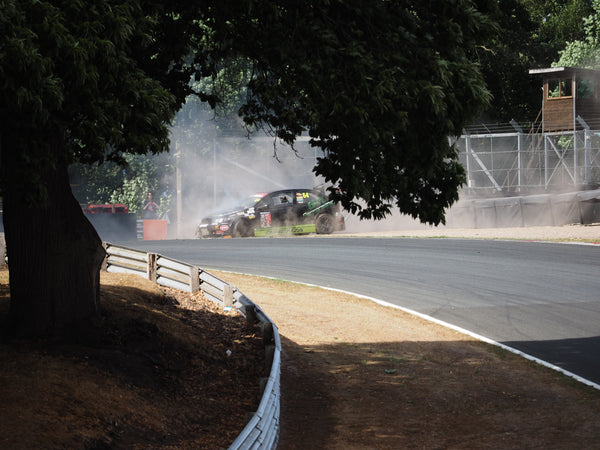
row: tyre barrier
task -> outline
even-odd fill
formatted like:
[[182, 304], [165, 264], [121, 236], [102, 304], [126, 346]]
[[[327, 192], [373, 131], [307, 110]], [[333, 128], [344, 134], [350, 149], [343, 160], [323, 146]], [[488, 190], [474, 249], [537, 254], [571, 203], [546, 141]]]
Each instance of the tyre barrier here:
[[153, 253], [148, 253], [103, 242], [106, 254], [102, 270], [114, 273], [128, 273], [142, 276], [158, 284], [188, 292], [201, 291], [206, 298], [221, 305], [225, 308], [234, 308], [245, 317], [248, 322], [259, 325], [262, 334], [265, 351], [266, 366], [270, 368], [268, 377], [261, 380], [262, 397], [257, 410], [241, 432], [230, 446], [229, 450], [254, 449], [275, 449], [278, 445], [280, 425], [280, 383], [281, 361], [281, 342], [277, 327], [264, 312], [238, 289], [206, 271], [198, 267]]

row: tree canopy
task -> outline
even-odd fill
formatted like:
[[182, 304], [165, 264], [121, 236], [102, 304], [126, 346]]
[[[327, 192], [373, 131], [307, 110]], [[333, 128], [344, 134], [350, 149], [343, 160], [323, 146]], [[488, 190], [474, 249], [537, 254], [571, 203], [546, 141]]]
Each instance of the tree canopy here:
[[556, 66], [568, 66], [595, 69], [600, 69], [600, 0], [593, 0], [593, 13], [583, 19], [583, 24], [584, 34], [582, 38], [566, 42], [565, 48], [559, 52], [559, 59], [553, 64]]
[[583, 19], [591, 14], [593, 10], [592, 5], [593, 0], [519, 0], [528, 12], [534, 25], [533, 33], [530, 38], [534, 44], [532, 54], [539, 67], [548, 67], [556, 58], [557, 53], [564, 48], [566, 42], [582, 39], [584, 34]]
[[491, 104], [477, 120], [481, 122], [507, 122], [512, 119], [524, 123], [532, 123], [540, 110], [539, 80], [528, 75], [529, 69], [549, 67], [556, 59], [559, 52], [564, 49], [567, 42], [581, 42], [586, 39], [585, 24], [586, 19], [593, 11], [592, 0], [504, 0], [488, 1], [478, 1], [478, 7], [489, 15], [492, 20], [498, 24], [500, 32], [490, 34], [482, 40], [482, 44], [471, 49], [471, 58], [479, 63], [487, 87], [493, 96]]
[[[118, 1], [103, 0], [92, 5], [77, 0], [47, 1], [3, 1], [2, 21], [6, 36], [2, 45], [3, 119], [7, 131], [3, 133], [4, 148], [22, 162], [25, 183], [35, 182], [36, 172], [52, 160], [91, 162], [120, 159], [123, 154], [165, 150], [168, 146], [167, 126], [191, 89], [190, 78], [194, 73], [198, 79], [218, 72], [225, 60], [242, 57], [252, 64], [248, 102], [240, 112], [249, 125], [265, 125], [288, 143], [301, 132], [309, 132], [315, 144], [327, 150], [329, 157], [319, 161], [315, 171], [340, 187], [338, 195], [344, 206], [366, 217], [383, 217], [393, 206], [431, 223], [443, 222], [443, 209], [454, 201], [463, 176], [446, 137], [460, 133], [461, 128], [489, 99], [478, 68], [466, 55], [491, 24], [468, 0], [439, 3], [342, 0], [308, 5], [300, 1], [244, 2], [233, 0], [188, 6], [186, 2]], [[59, 151], [47, 152], [49, 135], [60, 142]], [[200, 99], [216, 102], [216, 97], [200, 92]]]
[[[466, 124], [490, 98], [477, 65], [469, 60], [467, 53], [494, 25], [475, 8], [471, 1], [448, 2], [364, 2], [356, 1], [324, 2], [306, 7], [304, 2], [287, 2], [286, 12], [252, 24], [254, 41], [235, 36], [245, 27], [232, 18], [230, 27], [241, 51], [255, 61], [254, 75], [249, 84], [250, 99], [240, 112], [250, 125], [266, 123], [273, 128], [277, 136], [289, 142], [300, 132], [307, 131], [314, 144], [325, 150], [327, 156], [318, 161], [314, 171], [339, 188], [332, 195], [347, 209], [364, 217], [382, 218], [395, 207], [424, 221], [436, 224], [444, 220], [443, 210], [457, 199], [457, 190], [463, 180], [462, 168], [457, 164], [455, 151], [448, 142], [448, 136], [458, 135]], [[272, 42], [278, 42], [278, 48], [272, 48]]]
[[[477, 64], [468, 55], [495, 30], [494, 23], [470, 0], [427, 1], [335, 0], [308, 3], [303, 0], [212, 0], [194, 3], [184, 0], [1, 0], [0, 5], [0, 113], [2, 118], [0, 187], [3, 197], [6, 240], [11, 262], [11, 319], [13, 328], [29, 333], [52, 332], [98, 312], [98, 273], [103, 254], [100, 240], [82, 213], [69, 188], [67, 166], [72, 163], [123, 162], [124, 155], [163, 151], [169, 148], [169, 124], [187, 96], [193, 93], [214, 107], [221, 101], [216, 91], [195, 91], [193, 82], [216, 76], [234, 60], [248, 65], [249, 80], [240, 116], [249, 127], [262, 127], [289, 144], [302, 132], [326, 152], [313, 170], [335, 186], [330, 195], [361, 217], [382, 218], [394, 208], [430, 223], [444, 222], [444, 210], [456, 200], [465, 175], [449, 140], [485, 106], [490, 97]], [[28, 277], [41, 265], [35, 284]]]

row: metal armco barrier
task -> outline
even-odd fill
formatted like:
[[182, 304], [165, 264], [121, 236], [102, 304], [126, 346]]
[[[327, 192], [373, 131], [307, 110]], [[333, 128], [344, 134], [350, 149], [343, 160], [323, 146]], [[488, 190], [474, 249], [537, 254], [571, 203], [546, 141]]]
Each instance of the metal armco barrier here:
[[255, 449], [275, 449], [279, 440], [281, 349], [281, 340], [276, 326], [262, 310], [240, 291], [217, 277], [197, 267], [152, 253], [147, 253], [137, 250], [113, 245], [107, 242], [103, 243], [107, 253], [103, 269], [109, 272], [137, 274], [162, 285], [190, 292], [201, 290], [207, 299], [221, 304], [225, 307], [232, 306], [244, 316], [250, 323], [258, 323], [261, 329], [265, 350], [266, 362], [270, 367], [269, 377], [260, 381], [263, 388], [262, 399], [256, 412], [229, 448], [230, 450]]

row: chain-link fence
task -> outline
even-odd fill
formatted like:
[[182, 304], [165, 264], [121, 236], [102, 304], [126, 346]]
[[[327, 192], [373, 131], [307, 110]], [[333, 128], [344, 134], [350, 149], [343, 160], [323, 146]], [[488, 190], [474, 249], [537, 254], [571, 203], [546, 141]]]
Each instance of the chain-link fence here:
[[479, 196], [516, 195], [593, 187], [600, 185], [600, 130], [592, 130], [580, 119], [580, 129], [568, 132], [544, 133], [524, 132], [517, 124], [513, 124], [512, 131], [505, 129], [505, 132], [488, 132], [464, 133], [456, 142], [461, 163], [467, 172], [467, 184], [465, 188], [467, 194]]

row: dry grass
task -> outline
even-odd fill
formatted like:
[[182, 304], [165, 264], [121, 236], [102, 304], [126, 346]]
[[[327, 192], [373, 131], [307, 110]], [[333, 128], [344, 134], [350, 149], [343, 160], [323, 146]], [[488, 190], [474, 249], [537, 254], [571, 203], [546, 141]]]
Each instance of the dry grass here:
[[[262, 308], [278, 326], [283, 344], [281, 435], [279, 449], [456, 448], [600, 448], [600, 393], [535, 364], [419, 318], [348, 295], [292, 283], [214, 272], [239, 288]], [[158, 288], [139, 277], [103, 274], [102, 288], [105, 311], [103, 332], [89, 342], [3, 343], [0, 347], [0, 448], [225, 448], [233, 441], [258, 403], [258, 377], [263, 376], [262, 341], [237, 315], [221, 312], [200, 298]], [[0, 308], [6, 305], [7, 285], [0, 272]], [[224, 356], [226, 349], [233, 349], [232, 359]]]
[[235, 285], [260, 306], [279, 327], [284, 349], [282, 376], [282, 428], [280, 449], [324, 448], [328, 449], [415, 448], [545, 448], [600, 448], [600, 392], [522, 358], [406, 313], [349, 295], [291, 283], [227, 273], [214, 272], [218, 276]]
[[[247, 423], [247, 413], [254, 411], [260, 399], [259, 378], [264, 375], [262, 339], [238, 314], [223, 312], [197, 294], [192, 296], [168, 289], [162, 289], [138, 276], [103, 273], [101, 290], [103, 310], [102, 324], [71, 341], [44, 340], [33, 342], [3, 341], [0, 346], [0, 448], [92, 449], [107, 448], [224, 448], [231, 443]], [[1, 311], [5, 312], [8, 299], [7, 275], [5, 271], [0, 281]]]

